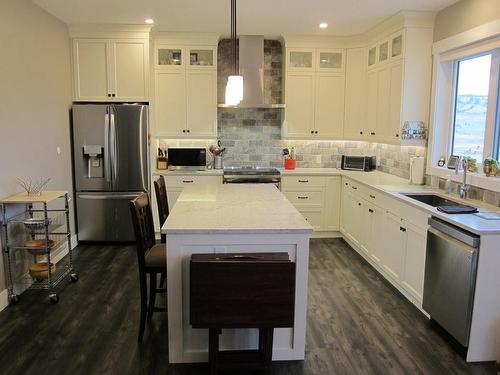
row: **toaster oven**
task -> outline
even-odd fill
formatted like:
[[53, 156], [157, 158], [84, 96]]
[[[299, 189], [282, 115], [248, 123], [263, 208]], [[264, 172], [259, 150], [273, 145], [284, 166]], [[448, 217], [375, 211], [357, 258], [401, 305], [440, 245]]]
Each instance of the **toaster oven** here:
[[346, 170], [368, 171], [372, 170], [376, 168], [376, 156], [350, 156], [342, 155], [341, 164], [341, 169]]

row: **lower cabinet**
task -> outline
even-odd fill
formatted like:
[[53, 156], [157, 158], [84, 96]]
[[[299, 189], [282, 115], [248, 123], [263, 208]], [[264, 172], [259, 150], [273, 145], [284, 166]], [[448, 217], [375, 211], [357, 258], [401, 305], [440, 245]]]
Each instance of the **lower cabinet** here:
[[313, 227], [315, 231], [338, 231], [340, 227], [340, 216], [341, 176], [302, 176], [282, 176], [282, 192], [287, 198]]
[[385, 207], [381, 207], [367, 200], [376, 196], [380, 198], [380, 194], [366, 187], [361, 188], [359, 184], [347, 179], [342, 180], [342, 209], [340, 229], [344, 236], [360, 255], [366, 259], [388, 280], [406, 295], [416, 306], [421, 307], [423, 291], [426, 248], [426, 229], [411, 223], [412, 218], [421, 218], [422, 212], [396, 200], [391, 201], [391, 209], [406, 206], [400, 211], [405, 212], [405, 217], [390, 211]]

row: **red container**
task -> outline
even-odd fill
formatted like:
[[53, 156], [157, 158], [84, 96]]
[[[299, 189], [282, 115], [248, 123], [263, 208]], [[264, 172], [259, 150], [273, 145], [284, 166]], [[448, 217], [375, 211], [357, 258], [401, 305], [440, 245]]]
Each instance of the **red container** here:
[[296, 167], [296, 160], [292, 159], [284, 159], [284, 168], [287, 170], [294, 170]]

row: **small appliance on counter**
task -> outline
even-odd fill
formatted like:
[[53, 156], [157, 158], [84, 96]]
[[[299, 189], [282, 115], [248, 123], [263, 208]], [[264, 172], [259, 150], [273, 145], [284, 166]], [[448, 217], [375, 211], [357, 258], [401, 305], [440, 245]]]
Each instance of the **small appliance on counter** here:
[[425, 184], [425, 158], [421, 156], [416, 156], [418, 157], [414, 157], [410, 158], [410, 179], [409, 183], [415, 185], [421, 185]]
[[376, 168], [376, 156], [352, 156], [342, 155], [341, 164], [341, 169], [345, 170], [349, 170], [366, 171], [364, 172], [370, 171]]
[[206, 156], [207, 149], [203, 148], [168, 148], [167, 152], [168, 166], [168, 170], [205, 170], [207, 161]]

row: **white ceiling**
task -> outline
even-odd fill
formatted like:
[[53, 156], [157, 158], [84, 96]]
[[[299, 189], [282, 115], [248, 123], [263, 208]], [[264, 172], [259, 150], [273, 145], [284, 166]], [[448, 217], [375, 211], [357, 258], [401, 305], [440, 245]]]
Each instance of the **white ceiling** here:
[[[290, 34], [315, 34], [348, 35], [358, 34], [366, 31], [384, 19], [401, 10], [437, 11], [458, 1], [459, 0], [239, 0], [237, 4], [238, 10], [238, 33], [247, 34], [279, 35]], [[142, 24], [145, 18], [154, 18], [156, 22], [163, 30], [178, 31], [213, 32], [228, 34], [230, 29], [230, 0], [31, 0], [35, 3], [68, 24]], [[323, 21], [329, 24], [328, 30], [320, 30], [317, 25]]]

